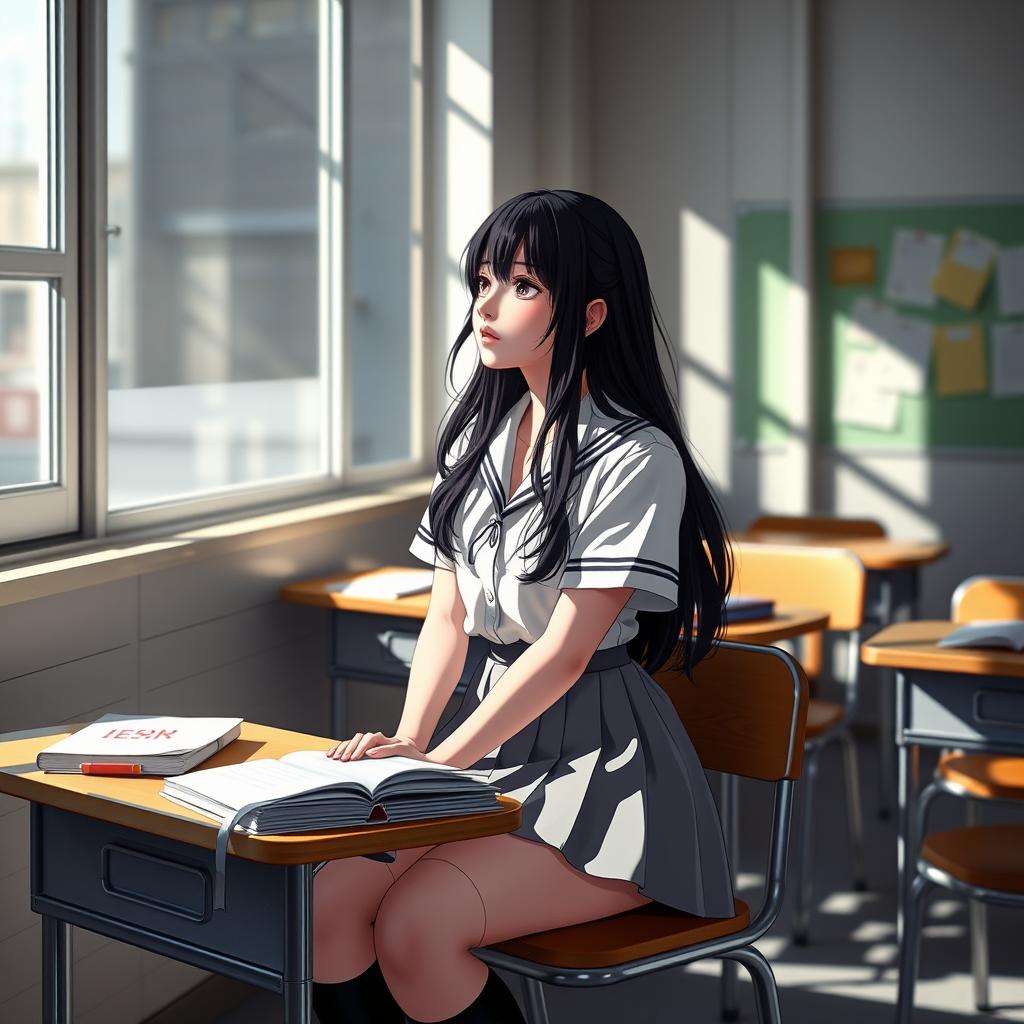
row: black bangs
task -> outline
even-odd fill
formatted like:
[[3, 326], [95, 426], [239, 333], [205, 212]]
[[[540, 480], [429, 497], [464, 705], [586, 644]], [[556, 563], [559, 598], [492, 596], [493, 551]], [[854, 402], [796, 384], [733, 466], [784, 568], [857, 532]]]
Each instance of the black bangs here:
[[558, 295], [559, 275], [558, 268], [564, 257], [559, 245], [560, 231], [550, 197], [535, 193], [526, 193], [496, 210], [481, 226], [468, 245], [465, 269], [468, 286], [474, 298], [478, 292], [476, 278], [482, 264], [488, 263], [491, 272], [502, 282], [509, 282], [517, 271], [514, 262], [518, 246], [523, 243], [526, 270], [534, 274], [554, 297]]

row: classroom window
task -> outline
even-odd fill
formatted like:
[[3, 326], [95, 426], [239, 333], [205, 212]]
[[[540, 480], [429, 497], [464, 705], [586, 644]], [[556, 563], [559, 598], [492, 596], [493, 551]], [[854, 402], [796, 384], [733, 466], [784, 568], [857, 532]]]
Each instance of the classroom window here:
[[[27, 0], [0, 6], [0, 395], [0, 544], [63, 534], [90, 536], [295, 501], [418, 470], [412, 434], [413, 368], [420, 364], [421, 164], [420, 0], [111, 0], [95, 7], [72, 0]], [[79, 339], [77, 280], [91, 282]], [[80, 209], [89, 233], [80, 257], [75, 230]], [[78, 341], [86, 380], [97, 385], [80, 394]]]
[[74, 103], [69, 101], [73, 65], [68, 56], [74, 13], [57, 0], [0, 4], [0, 544], [76, 529], [78, 504], [77, 367], [77, 234], [75, 228], [76, 169], [67, 154], [75, 130]]

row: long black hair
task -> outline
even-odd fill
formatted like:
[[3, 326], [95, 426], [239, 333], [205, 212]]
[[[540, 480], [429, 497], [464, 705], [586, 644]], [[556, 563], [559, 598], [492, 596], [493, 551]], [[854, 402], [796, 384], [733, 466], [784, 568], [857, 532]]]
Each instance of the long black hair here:
[[[505, 283], [512, 279], [515, 254], [522, 243], [526, 262], [552, 295], [552, 320], [538, 347], [555, 331], [545, 415], [537, 436], [544, 438], [557, 422], [550, 458], [550, 487], [543, 489], [540, 457], [532, 460], [531, 481], [544, 511], [534, 537], [544, 534], [536, 569], [520, 577], [526, 583], [549, 578], [565, 564], [571, 538], [566, 507], [577, 455], [577, 427], [584, 369], [592, 401], [606, 417], [620, 418], [624, 413], [611, 407], [609, 400], [664, 431], [678, 449], [685, 471], [685, 499], [679, 529], [680, 566], [677, 607], [669, 612], [637, 611], [638, 633], [627, 645], [629, 656], [650, 671], [663, 667], [679, 644], [682, 655], [671, 667], [686, 674], [721, 640], [724, 601], [733, 583], [733, 559], [720, 506], [692, 457], [660, 364], [655, 336], [657, 326], [675, 374], [675, 358], [652, 294], [643, 255], [632, 229], [612, 207], [593, 196], [570, 190], [533, 190], [503, 202], [477, 229], [463, 253], [463, 272], [473, 301], [448, 358], [448, 376], [454, 387], [454, 368], [461, 346], [471, 336], [481, 262], [490, 260], [490, 273]], [[430, 498], [430, 527], [438, 550], [454, 561], [455, 518], [499, 423], [528, 389], [520, 368], [494, 369], [479, 364], [440, 432], [436, 463], [443, 477]], [[585, 338], [585, 311], [589, 301], [603, 297], [608, 312], [602, 325]], [[460, 458], [449, 468], [448, 456], [464, 434], [469, 440]], [[699, 619], [695, 635], [691, 629], [695, 611]]]

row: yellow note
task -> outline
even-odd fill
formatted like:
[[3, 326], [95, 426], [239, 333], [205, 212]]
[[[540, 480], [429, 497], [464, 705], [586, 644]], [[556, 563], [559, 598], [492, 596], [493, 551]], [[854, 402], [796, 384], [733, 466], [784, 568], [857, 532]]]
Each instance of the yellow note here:
[[932, 282], [932, 291], [941, 298], [964, 309], [974, 309], [991, 275], [999, 246], [989, 240], [966, 229], [958, 229], [954, 234], [946, 253]]
[[988, 391], [988, 380], [982, 326], [977, 322], [955, 325], [940, 325], [935, 328], [934, 343], [936, 393], [941, 396], [983, 392]]

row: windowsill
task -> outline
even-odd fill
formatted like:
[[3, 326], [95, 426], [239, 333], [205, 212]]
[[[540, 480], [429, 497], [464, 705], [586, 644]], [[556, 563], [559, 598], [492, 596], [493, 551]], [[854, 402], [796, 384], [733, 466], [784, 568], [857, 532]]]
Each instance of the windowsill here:
[[219, 557], [240, 550], [277, 543], [360, 524], [384, 514], [404, 513], [408, 506], [422, 507], [422, 498], [429, 496], [433, 474], [381, 486], [375, 490], [328, 501], [321, 501], [162, 534], [149, 530], [86, 541], [77, 541], [33, 552], [17, 563], [0, 564], [0, 606], [7, 605], [124, 578], [203, 559]]

